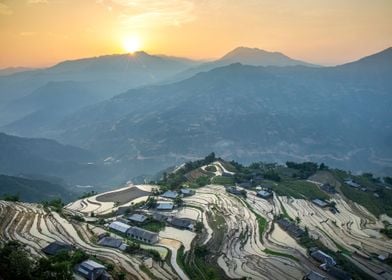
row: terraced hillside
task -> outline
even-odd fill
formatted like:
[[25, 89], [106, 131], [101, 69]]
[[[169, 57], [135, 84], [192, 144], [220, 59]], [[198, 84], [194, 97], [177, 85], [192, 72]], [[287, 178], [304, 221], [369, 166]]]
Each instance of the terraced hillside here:
[[[158, 185], [129, 185], [120, 189], [81, 199], [67, 205], [58, 214], [53, 208], [35, 204], [16, 202], [0, 201], [0, 241], [16, 240], [26, 245], [32, 256], [43, 256], [42, 248], [56, 240], [73, 245], [124, 272], [128, 279], [301, 279], [313, 271], [330, 279], [392, 279], [392, 269], [389, 255], [392, 251], [392, 240], [385, 234], [385, 230], [390, 224], [391, 218], [386, 215], [376, 216], [362, 205], [348, 199], [340, 189], [345, 183], [331, 170], [315, 171], [308, 179], [293, 178], [293, 174], [298, 171], [273, 165], [253, 165], [254, 170], [264, 170], [264, 176], [275, 180], [263, 178], [256, 184], [244, 184], [245, 168], [219, 160], [213, 159], [207, 163], [201, 161], [189, 172], [179, 171], [182, 167], [175, 170], [184, 176], [178, 188], [160, 181]], [[159, 240], [153, 244], [137, 241], [111, 228], [109, 223], [116, 221], [156, 232]], [[101, 232], [128, 244], [138, 244], [139, 250], [127, 251], [101, 246], [97, 242]], [[327, 266], [314, 257], [315, 247], [334, 259], [336, 264]], [[323, 180], [336, 185], [336, 192], [326, 193]], [[233, 183], [232, 187], [211, 183], [224, 178]], [[144, 222], [136, 222], [128, 217], [133, 214], [146, 217]], [[319, 206], [311, 199], [320, 195], [319, 201], [325, 201], [327, 206]], [[200, 182], [200, 177], [206, 177], [207, 183], [200, 188], [195, 182]], [[171, 209], [159, 210], [159, 204], [170, 204]], [[175, 182], [173, 175], [169, 175], [165, 182]], [[250, 171], [253, 183], [259, 175]], [[283, 190], [291, 190], [292, 195], [282, 195]], [[264, 198], [262, 190], [271, 195]], [[180, 220], [187, 225], [172, 222]], [[272, 169], [278, 176], [271, 176]], [[169, 188], [173, 191], [163, 193]]]

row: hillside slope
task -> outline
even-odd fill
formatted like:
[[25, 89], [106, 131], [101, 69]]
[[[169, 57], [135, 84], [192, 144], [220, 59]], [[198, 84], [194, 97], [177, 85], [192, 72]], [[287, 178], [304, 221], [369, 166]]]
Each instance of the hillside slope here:
[[303, 160], [323, 161], [333, 166], [354, 170], [371, 170], [383, 173], [391, 173], [392, 161], [391, 139], [392, 133], [390, 125], [392, 100], [391, 90], [392, 83], [388, 76], [392, 69], [392, 63], [386, 63], [386, 67], [373, 71], [377, 64], [365, 63], [361, 60], [353, 64], [336, 67], [314, 68], [300, 66], [283, 68], [279, 67], [258, 67], [234, 64], [197, 75], [184, 81], [168, 85], [148, 87], [132, 90], [80, 112], [62, 124], [63, 133], [59, 138], [66, 142], [92, 149], [104, 157], [113, 157], [123, 163], [131, 162], [159, 161], [162, 168], [171, 164], [200, 156], [212, 151], [222, 156], [246, 162], [261, 158], [270, 161]]

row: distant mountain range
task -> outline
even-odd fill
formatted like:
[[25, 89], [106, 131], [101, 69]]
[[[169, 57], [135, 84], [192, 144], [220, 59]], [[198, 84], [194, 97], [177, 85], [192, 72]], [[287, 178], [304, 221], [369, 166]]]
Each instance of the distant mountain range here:
[[302, 61], [293, 59], [279, 52], [271, 52], [255, 48], [239, 47], [229, 52], [219, 59], [211, 62], [207, 62], [186, 70], [173, 77], [172, 81], [179, 81], [193, 76], [198, 73], [208, 71], [218, 67], [226, 66], [235, 63], [240, 63], [245, 65], [260, 66], [277, 66], [281, 67], [294, 66], [322, 67], [317, 65], [312, 64]]
[[83, 149], [67, 145], [63, 145], [53, 140], [24, 138], [12, 136], [0, 132], [0, 174], [10, 175], [14, 176], [27, 175], [30, 177], [43, 178], [50, 176], [61, 178], [66, 180], [66, 182], [76, 184], [89, 184], [105, 182], [108, 179], [104, 177], [109, 176], [104, 167], [100, 166], [95, 155]]
[[62, 123], [63, 132], [59, 138], [66, 142], [91, 149], [103, 157], [110, 156], [121, 162], [134, 161], [142, 162], [154, 160], [155, 162], [176, 163], [214, 151], [225, 157], [247, 162], [264, 157], [267, 161], [306, 160], [324, 161], [334, 166], [356, 170], [370, 169], [386, 173], [391, 172], [391, 128], [392, 82], [388, 77], [392, 70], [392, 63], [382, 63], [386, 66], [377, 68], [379, 63], [392, 55], [392, 49], [383, 52], [356, 62], [336, 67], [315, 68], [302, 66], [288, 67], [259, 67], [234, 64], [198, 74], [187, 80], [167, 85], [146, 87], [132, 90], [79, 112]]
[[[0, 76], [0, 125], [6, 125], [34, 113], [37, 94], [36, 91], [47, 91], [46, 95], [57, 95], [57, 89], [53, 89], [53, 83], [62, 86], [60, 100], [66, 98], [73, 99], [73, 103], [86, 103], [86, 98], [91, 99], [89, 103], [94, 103], [113, 96], [131, 88], [160, 82], [199, 63], [188, 59], [172, 57], [150, 55], [144, 52], [137, 52], [133, 54], [112, 55], [83, 59], [62, 62], [49, 68], [22, 72], [6, 76]], [[25, 98], [29, 99], [34, 103], [29, 107]], [[47, 105], [41, 101], [41, 108]], [[70, 106], [68, 100], [63, 106]], [[23, 105], [18, 109], [18, 103]], [[73, 109], [68, 107], [64, 110]], [[12, 109], [7, 108], [12, 105]], [[76, 92], [79, 94], [71, 95]]]
[[21, 201], [30, 202], [41, 202], [45, 200], [48, 201], [60, 198], [67, 203], [78, 196], [67, 188], [61, 185], [52, 183], [42, 180], [36, 180], [27, 178], [19, 177], [12, 176], [0, 175], [0, 199], [6, 195], [17, 195]]
[[[53, 69], [53, 73], [67, 73], [68, 77], [80, 77], [68, 82], [49, 82], [32, 93], [8, 103], [10, 109], [24, 106], [25, 116], [3, 126], [4, 131], [24, 136], [45, 136], [92, 151], [97, 157], [97, 161], [111, 170], [106, 176], [113, 176], [118, 182], [143, 174], [152, 174], [170, 165], [200, 157], [212, 151], [223, 157], [247, 163], [262, 158], [269, 162], [274, 161], [283, 162], [287, 160], [302, 161], [311, 160], [354, 171], [371, 170], [380, 174], [392, 174], [392, 128], [390, 124], [392, 117], [392, 83], [390, 76], [392, 69], [392, 48], [351, 63], [334, 67], [322, 67], [291, 59], [281, 53], [271, 53], [257, 49], [237, 48], [217, 61], [201, 64], [172, 58], [170, 63], [176, 64], [176, 71], [160, 75], [161, 79], [144, 80], [145, 86], [134, 82], [130, 90], [109, 99], [105, 92], [86, 84], [91, 83], [83, 76], [106, 78], [99, 69], [105, 69], [105, 63], [80, 61], [61, 64]], [[161, 59], [167, 63], [167, 59], [139, 53], [145, 61]], [[111, 64], [106, 62], [108, 69]]]
[[23, 67], [7, 67], [9, 68], [0, 69], [0, 76], [3, 76], [15, 74], [21, 72], [32, 70], [33, 70], [33, 68]]

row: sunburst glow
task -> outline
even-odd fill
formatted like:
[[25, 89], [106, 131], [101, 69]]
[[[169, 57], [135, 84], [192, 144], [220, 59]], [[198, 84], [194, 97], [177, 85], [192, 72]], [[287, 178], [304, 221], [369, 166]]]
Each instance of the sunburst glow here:
[[128, 37], [123, 40], [123, 46], [125, 51], [129, 53], [133, 53], [137, 51], [141, 50], [141, 41], [139, 37], [137, 36], [131, 36], [133, 37]]

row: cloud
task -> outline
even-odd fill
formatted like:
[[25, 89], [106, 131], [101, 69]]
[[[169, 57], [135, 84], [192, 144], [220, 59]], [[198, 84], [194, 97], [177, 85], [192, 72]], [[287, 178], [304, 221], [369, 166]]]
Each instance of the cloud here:
[[13, 11], [6, 5], [2, 3], [0, 3], [0, 15], [12, 15], [13, 13]]
[[37, 33], [29, 31], [23, 31], [25, 32], [21, 32], [19, 35], [23, 37], [30, 37], [35, 35]]
[[47, 4], [48, 2], [48, 0], [28, 0], [28, 4]]
[[135, 29], [162, 26], [179, 26], [183, 24], [194, 20], [195, 18], [193, 13], [194, 9], [194, 3], [190, 0], [163, 0], [165, 1], [157, 0], [111, 0], [105, 2], [111, 2], [112, 5], [117, 6], [123, 11], [120, 17], [120, 22], [129, 28]]

